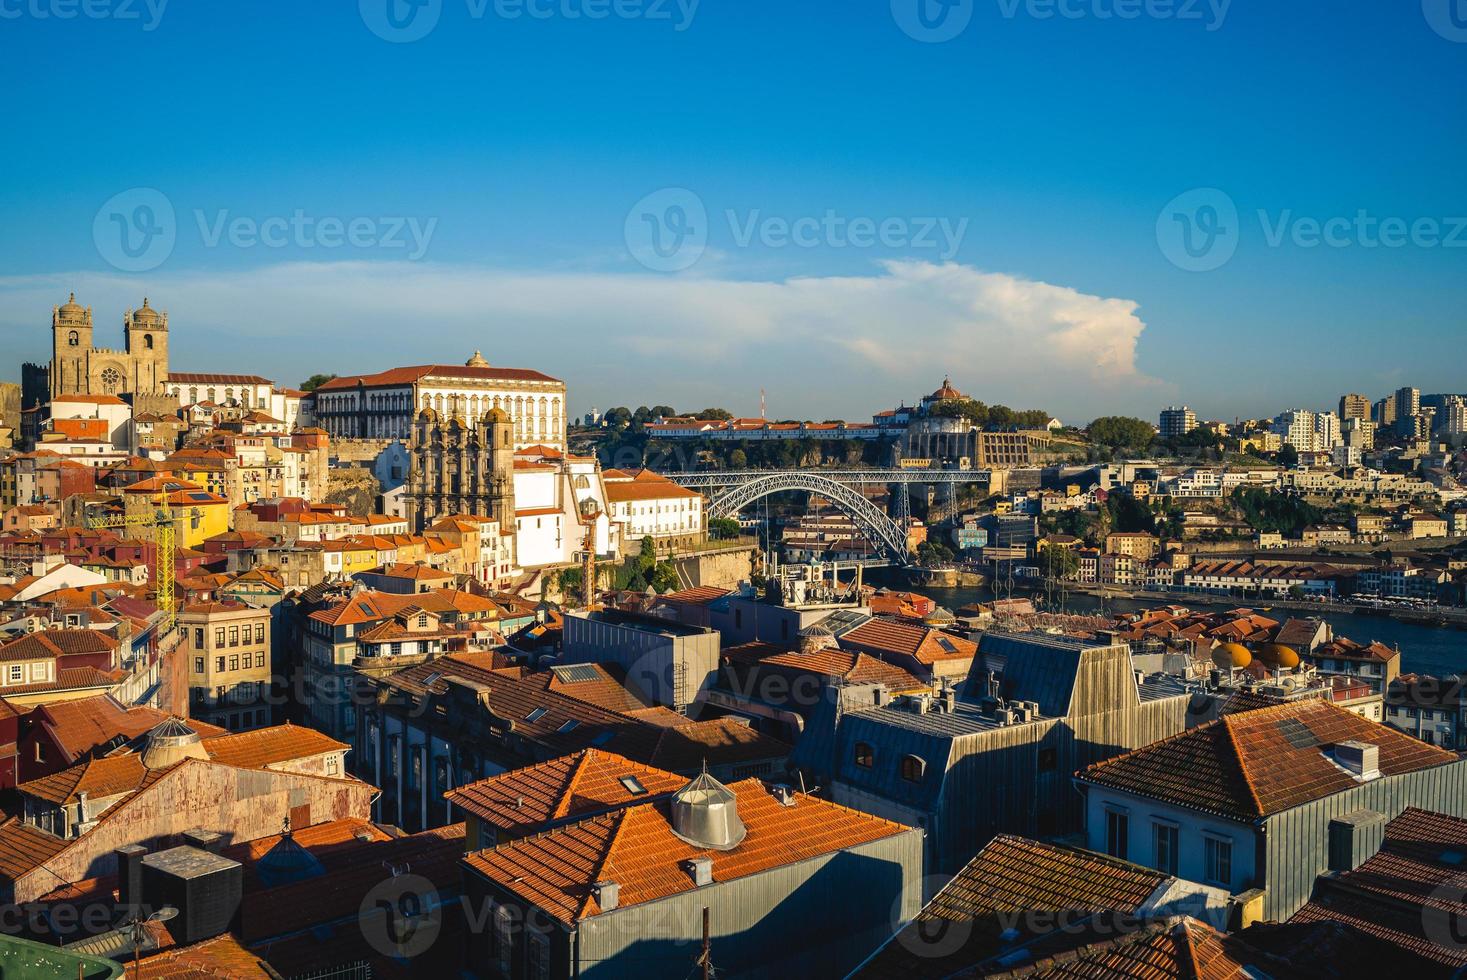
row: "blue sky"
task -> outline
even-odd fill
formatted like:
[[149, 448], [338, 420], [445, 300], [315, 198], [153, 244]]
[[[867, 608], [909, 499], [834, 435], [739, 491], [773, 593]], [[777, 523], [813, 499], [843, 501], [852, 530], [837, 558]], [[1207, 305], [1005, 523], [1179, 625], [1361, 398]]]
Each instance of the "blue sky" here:
[[[598, 0], [535, 0], [546, 17], [512, 16], [521, 0], [441, 0], [435, 28], [418, 41], [389, 44], [371, 30], [389, 2], [200, 4], [91, 0], [105, 17], [59, 18], [69, 0], [0, 0], [8, 144], [0, 168], [0, 354], [8, 365], [47, 357], [49, 310], [72, 288], [97, 311], [100, 343], [119, 343], [121, 311], [147, 295], [171, 312], [176, 369], [257, 371], [291, 384], [315, 370], [347, 372], [485, 353], [495, 363], [538, 367], [567, 379], [576, 408], [640, 401], [754, 412], [761, 385], [776, 416], [854, 417], [933, 388], [945, 371], [976, 397], [1052, 410], [1077, 422], [1114, 411], [1148, 415], [1178, 399], [1215, 418], [1329, 405], [1345, 389], [1379, 395], [1406, 382], [1430, 391], [1467, 389], [1459, 347], [1467, 322], [1467, 30], [1446, 16], [1446, 0], [1134, 3], [1138, 18], [1113, 17], [1118, 0], [1033, 1], [964, 0], [968, 26], [950, 41], [926, 44], [902, 31], [916, 1], [621, 0], [626, 17], [581, 18]], [[1205, 272], [1178, 267], [1169, 202], [1196, 188], [1215, 188], [1237, 211], [1225, 264]], [[171, 249], [151, 268], [119, 268], [104, 204], [134, 215], [139, 188], [157, 190], [173, 211]], [[688, 201], [702, 208], [697, 249], [661, 266], [635, 240], [644, 215], [682, 220]], [[290, 230], [270, 246], [229, 225], [297, 216], [360, 226], [357, 246]], [[1399, 246], [1372, 248], [1354, 218], [1419, 224]], [[889, 228], [886, 240], [851, 245], [825, 217]], [[1308, 219], [1335, 219], [1340, 246], [1310, 245]], [[785, 242], [779, 223], [803, 220], [811, 247]]]

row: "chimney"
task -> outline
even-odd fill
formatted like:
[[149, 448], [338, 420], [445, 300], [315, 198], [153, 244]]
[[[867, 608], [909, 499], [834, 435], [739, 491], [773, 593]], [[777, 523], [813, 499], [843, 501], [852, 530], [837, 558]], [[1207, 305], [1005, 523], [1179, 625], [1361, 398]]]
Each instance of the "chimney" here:
[[1378, 778], [1381, 774], [1379, 768], [1379, 746], [1357, 740], [1348, 740], [1335, 745], [1333, 752], [1334, 762], [1352, 774], [1356, 780], [1362, 782]]
[[1383, 841], [1387, 820], [1385, 814], [1369, 809], [1362, 809], [1333, 818], [1328, 825], [1328, 867], [1331, 872], [1342, 872], [1354, 870], [1377, 853]]
[[135, 844], [129, 844], [119, 848], [114, 852], [117, 862], [117, 872], [119, 895], [119, 905], [125, 908], [131, 906], [142, 904], [141, 886], [142, 870], [142, 859], [149, 853], [145, 847]]
[[884, 685], [876, 685], [873, 692], [874, 704], [878, 707], [884, 706], [888, 703], [889, 697], [889, 693], [887, 689]]
[[224, 840], [221, 834], [201, 828], [192, 828], [182, 833], [183, 843], [210, 853], [219, 854], [223, 847]]
[[708, 857], [696, 857], [683, 862], [696, 887], [706, 886], [713, 883], [713, 866], [712, 859]]
[[949, 714], [954, 713], [956, 705], [956, 690], [951, 687], [945, 687], [941, 694], [941, 699], [944, 711]]
[[602, 912], [612, 911], [618, 907], [619, 901], [619, 884], [613, 881], [603, 880], [595, 883], [592, 888], [592, 894]]

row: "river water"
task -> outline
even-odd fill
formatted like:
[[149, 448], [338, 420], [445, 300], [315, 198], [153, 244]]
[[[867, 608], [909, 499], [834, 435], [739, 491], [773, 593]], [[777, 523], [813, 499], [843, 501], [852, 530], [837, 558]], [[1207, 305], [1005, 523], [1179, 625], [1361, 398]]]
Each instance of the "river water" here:
[[[1434, 627], [1402, 622], [1390, 618], [1349, 614], [1323, 614], [1336, 633], [1363, 644], [1376, 640], [1402, 651], [1401, 671], [1436, 675], [1467, 674], [1467, 630]], [[965, 588], [923, 588], [915, 590], [951, 610], [976, 602], [992, 601], [994, 594], [987, 589]], [[1095, 614], [1101, 611], [1101, 598], [1086, 594], [1069, 594], [1064, 611], [1080, 614]], [[1162, 603], [1146, 600], [1105, 599], [1105, 613], [1119, 613], [1154, 608]], [[1292, 615], [1314, 617], [1315, 613], [1282, 609], [1266, 612], [1267, 602], [1253, 602], [1248, 607], [1282, 621]], [[1212, 604], [1188, 604], [1184, 598], [1174, 603], [1200, 611], [1231, 608]], [[893, 581], [891, 587], [902, 588]]]

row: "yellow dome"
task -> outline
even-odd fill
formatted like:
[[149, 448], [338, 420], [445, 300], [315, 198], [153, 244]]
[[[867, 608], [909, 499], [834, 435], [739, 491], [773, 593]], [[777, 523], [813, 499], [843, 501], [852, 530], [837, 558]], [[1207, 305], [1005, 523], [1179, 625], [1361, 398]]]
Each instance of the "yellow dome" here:
[[432, 407], [424, 407], [419, 414], [419, 419], [425, 422], [436, 422], [438, 418], [438, 414]]
[[488, 362], [479, 350], [475, 350], [474, 354], [465, 363], [466, 367], [486, 368], [490, 366]]
[[150, 307], [148, 298], [145, 297], [141, 308], [133, 313], [133, 323], [152, 322], [158, 322], [160, 317], [156, 310]]
[[1235, 642], [1220, 645], [1213, 650], [1212, 655], [1215, 664], [1224, 669], [1240, 669], [1245, 668], [1251, 664], [1253, 657], [1249, 650], [1240, 644]]
[[1300, 662], [1299, 654], [1293, 649], [1281, 644], [1268, 644], [1260, 650], [1260, 659], [1271, 666], [1291, 670], [1299, 666]]
[[507, 424], [511, 421], [509, 415], [502, 409], [498, 407], [493, 407], [488, 411], [484, 417], [484, 421], [489, 424]]
[[69, 301], [59, 307], [59, 312], [65, 315], [78, 315], [85, 312], [83, 307], [76, 303], [74, 291], [69, 296]]

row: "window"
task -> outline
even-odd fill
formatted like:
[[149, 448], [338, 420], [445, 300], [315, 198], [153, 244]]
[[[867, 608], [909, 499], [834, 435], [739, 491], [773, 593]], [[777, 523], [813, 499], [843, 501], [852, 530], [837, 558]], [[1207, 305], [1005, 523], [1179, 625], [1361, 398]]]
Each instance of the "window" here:
[[1154, 867], [1158, 870], [1171, 875], [1177, 875], [1178, 842], [1179, 832], [1177, 825], [1157, 822], [1153, 825], [1154, 847]]
[[501, 974], [507, 977], [510, 973], [512, 964], [513, 938], [515, 931], [513, 925], [513, 914], [510, 908], [504, 905], [498, 905], [495, 910], [495, 953], [497, 965]]
[[225, 645], [226, 637], [226, 630], [222, 627], [215, 628], [215, 646], [220, 647]]
[[216, 672], [223, 672], [225, 668], [225, 657], [221, 656], [215, 657], [216, 664], [215, 668]]
[[229, 670], [234, 671], [239, 669], [239, 655], [231, 655], [229, 658]]
[[632, 775], [621, 776], [619, 781], [631, 796], [638, 796], [647, 795], [648, 791], [636, 776]]
[[263, 651], [255, 654], [255, 668], [264, 668], [264, 655]]
[[256, 643], [263, 643], [265, 640], [265, 627], [263, 623], [258, 623], [255, 627], [255, 632], [254, 637]]
[[1206, 883], [1231, 889], [1232, 869], [1232, 842], [1227, 840], [1208, 836], [1204, 838], [1205, 851], [1204, 878]]
[[1129, 818], [1126, 812], [1113, 809], [1106, 809], [1106, 853], [1113, 857], [1126, 860], [1128, 853]]
[[201, 674], [205, 672], [205, 658], [201, 657], [196, 657], [194, 660], [194, 672], [197, 674]]
[[920, 783], [925, 772], [925, 761], [914, 755], [907, 755], [902, 758], [900, 768], [901, 777], [908, 782]]
[[854, 752], [854, 761], [857, 766], [869, 769], [873, 767], [874, 763], [874, 753], [870, 744], [862, 742], [856, 742]]
[[239, 626], [229, 626], [229, 645], [232, 647], [239, 645]]
[[528, 934], [528, 968], [527, 975], [530, 980], [550, 980], [550, 949], [548, 936], [541, 932], [535, 931]]
[[23, 676], [23, 665], [10, 665], [8, 673], [8, 683], [13, 684], [21, 683]]
[[423, 629], [428, 627], [428, 615], [426, 614], [420, 614], [417, 619], [417, 624], [418, 628]]
[[203, 649], [205, 646], [205, 630], [202, 628], [196, 628], [194, 631], [194, 645], [196, 649]]

